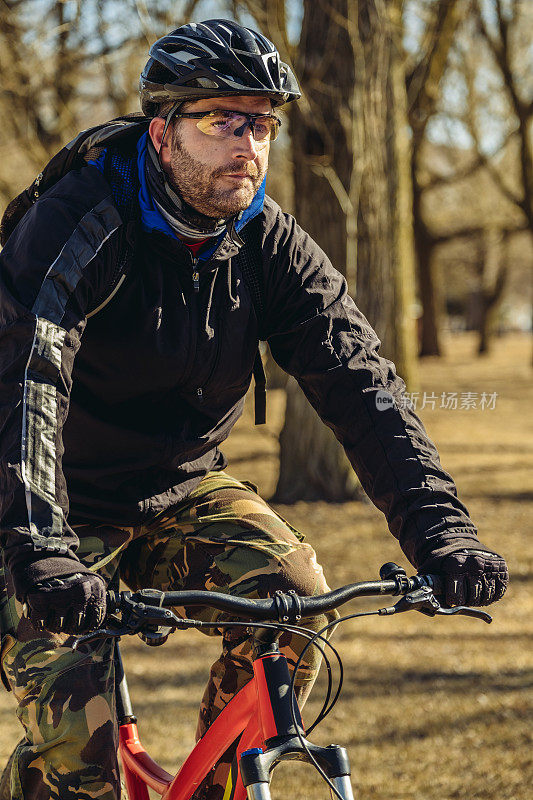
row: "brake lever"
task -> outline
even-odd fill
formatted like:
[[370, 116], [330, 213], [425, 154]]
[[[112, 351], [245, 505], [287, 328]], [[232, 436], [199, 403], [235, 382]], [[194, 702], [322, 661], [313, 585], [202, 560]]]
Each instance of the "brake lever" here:
[[387, 615], [414, 610], [422, 611], [430, 616], [434, 616], [439, 613], [440, 607], [438, 600], [434, 596], [432, 588], [428, 586], [423, 586], [405, 594], [393, 605], [379, 610], [379, 614]]
[[377, 612], [381, 615], [389, 615], [412, 610], [416, 610], [428, 616], [433, 617], [437, 615], [462, 615], [469, 616], [480, 619], [488, 624], [492, 623], [492, 617], [486, 612], [479, 609], [463, 606], [457, 606], [450, 608], [443, 608], [433, 593], [433, 589], [428, 586], [423, 586], [402, 596], [394, 606], [383, 608]]
[[433, 615], [430, 611], [423, 608], [419, 609], [422, 613], [430, 616], [439, 615], [462, 615], [480, 619], [488, 624], [490, 624], [493, 620], [492, 616], [486, 612], [476, 608], [461, 606], [456, 606], [449, 608], [444, 608], [440, 606]]
[[[78, 650], [81, 645], [106, 637], [119, 638], [123, 636], [143, 633], [143, 628], [146, 628], [144, 641], [148, 643], [157, 642], [163, 643], [163, 636], [167, 637], [172, 630], [198, 628], [201, 624], [196, 620], [179, 618], [171, 611], [162, 607], [151, 606], [134, 600], [129, 595], [125, 597], [126, 608], [124, 612], [126, 618], [122, 620], [114, 616], [108, 617], [108, 622], [117, 622], [117, 627], [102, 628], [76, 638], [72, 644], [72, 650]], [[174, 624], [169, 628], [164, 625], [170, 622]], [[142, 599], [152, 599], [151, 596], [146, 596]], [[164, 595], [160, 591], [157, 595]]]
[[80, 645], [92, 642], [102, 638], [118, 638], [136, 633], [138, 628], [142, 625], [142, 621], [135, 618], [133, 614], [129, 613], [126, 619], [119, 617], [114, 614], [108, 615], [106, 622], [113, 627], [100, 628], [87, 634], [77, 637], [72, 644], [71, 648], [75, 651], [79, 649]]
[[72, 650], [77, 651], [81, 645], [103, 638], [119, 638], [124, 635], [131, 633], [131, 629], [125, 627], [121, 628], [102, 628], [76, 638], [71, 645]]

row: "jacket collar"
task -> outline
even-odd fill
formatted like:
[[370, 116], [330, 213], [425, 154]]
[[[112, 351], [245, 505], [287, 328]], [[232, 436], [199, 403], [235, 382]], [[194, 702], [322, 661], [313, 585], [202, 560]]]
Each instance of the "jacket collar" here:
[[[206, 261], [215, 256], [216, 260], [228, 258], [236, 254], [242, 245], [242, 239], [237, 235], [251, 219], [260, 214], [263, 208], [265, 195], [266, 175], [251, 203], [244, 211], [240, 212], [234, 220], [220, 236], [213, 240], [213, 244], [202, 253], [199, 257], [201, 261]], [[158, 232], [177, 240], [177, 236], [155, 205], [148, 190], [145, 174], [145, 164], [147, 153], [147, 147], [148, 131], [139, 138], [137, 146], [138, 158], [137, 158], [139, 181], [139, 199], [142, 229], [148, 232]]]

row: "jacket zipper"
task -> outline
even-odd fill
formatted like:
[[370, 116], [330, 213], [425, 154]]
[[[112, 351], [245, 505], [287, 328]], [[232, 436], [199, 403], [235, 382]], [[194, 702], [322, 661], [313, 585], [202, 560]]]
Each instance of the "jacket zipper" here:
[[[192, 256], [192, 262], [193, 270], [192, 274], [193, 286], [194, 293], [198, 293], [200, 288], [200, 275], [197, 267], [199, 259], [196, 257]], [[196, 391], [199, 403], [203, 403], [203, 391], [201, 387], [198, 387]]]
[[[205, 386], [209, 385], [218, 366], [220, 360], [221, 342], [221, 336], [215, 333], [216, 337], [216, 349], [215, 351], [213, 365], [208, 376], [205, 380], [204, 385], [196, 388], [196, 392], [197, 398], [199, 403], [202, 404], [204, 400], [204, 394], [203, 390]], [[216, 319], [215, 326], [219, 321], [219, 315]]]
[[[192, 274], [193, 287], [194, 293], [198, 293], [200, 289], [200, 274], [197, 268], [198, 266], [199, 259], [191, 254], [192, 264], [193, 269]], [[220, 354], [220, 341], [218, 336], [217, 339], [217, 344], [214, 364], [206, 383], [209, 383], [218, 365]], [[199, 404], [203, 404], [204, 399], [203, 388], [200, 386], [196, 388], [196, 394]], [[192, 370], [192, 361], [191, 366], [187, 371], [188, 376]]]
[[198, 259], [189, 251], [191, 260], [192, 274], [193, 294], [190, 298], [190, 302], [186, 304], [189, 306], [190, 320], [190, 353], [182, 378], [182, 385], [185, 386], [193, 370], [196, 358], [197, 340], [196, 331], [197, 319], [195, 319], [198, 305], [197, 296], [200, 288], [199, 279], [199, 273], [197, 269]]
[[199, 259], [196, 257], [192, 256], [192, 261], [193, 273], [192, 271], [193, 288], [194, 292], [198, 293], [200, 288], [200, 276], [199, 272], [197, 268]]
[[[193, 288], [194, 292], [198, 294], [200, 287], [200, 275], [197, 267], [199, 259], [196, 257], [192, 256], [192, 261], [193, 273], [192, 271]], [[217, 344], [214, 364], [206, 383], [209, 383], [218, 363], [220, 352], [220, 344], [219, 337], [217, 337]], [[204, 398], [203, 387], [199, 386], [196, 389], [196, 394], [199, 404], [203, 404]]]

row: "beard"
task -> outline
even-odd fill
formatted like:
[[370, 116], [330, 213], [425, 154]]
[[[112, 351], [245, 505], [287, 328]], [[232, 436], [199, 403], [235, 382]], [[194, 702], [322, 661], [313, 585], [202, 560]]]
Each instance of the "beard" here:
[[[170, 159], [170, 178], [185, 201], [196, 210], [209, 217], [218, 218], [226, 218], [246, 209], [251, 203], [265, 176], [267, 164], [262, 167], [254, 161], [243, 163], [233, 161], [214, 169], [195, 159], [183, 145], [177, 129], [173, 131], [172, 151]], [[223, 188], [220, 176], [245, 172], [248, 178], [238, 182], [236, 186]], [[227, 179], [226, 183], [233, 182], [233, 179]]]

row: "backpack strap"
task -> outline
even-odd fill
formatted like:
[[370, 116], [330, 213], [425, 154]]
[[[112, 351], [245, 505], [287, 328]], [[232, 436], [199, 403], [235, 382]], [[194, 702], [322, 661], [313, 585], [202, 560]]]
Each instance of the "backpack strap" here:
[[[244, 244], [235, 258], [252, 296], [252, 300], [258, 321], [260, 341], [264, 334], [264, 278], [262, 266], [262, 217], [258, 215], [246, 225], [242, 237]], [[266, 424], [266, 377], [259, 345], [255, 357], [253, 369], [254, 383], [255, 425]]]
[[135, 223], [139, 216], [139, 209], [138, 196], [139, 184], [136, 153], [125, 153], [113, 146], [107, 150], [104, 162], [104, 174], [111, 188], [113, 198], [124, 224], [120, 231], [119, 256], [111, 276], [105, 287], [95, 301], [94, 306], [87, 314], [87, 318], [92, 317], [104, 308], [115, 295], [124, 281], [134, 258], [134, 233]]
[[40, 196], [71, 170], [78, 169], [83, 166], [90, 151], [94, 154], [98, 149], [109, 147], [116, 142], [136, 143], [141, 134], [147, 129], [150, 120], [141, 114], [129, 114], [80, 132], [76, 137], [53, 156], [30, 186], [9, 202], [0, 220], [0, 245], [4, 245], [15, 227], [27, 211]]
[[260, 348], [258, 347], [255, 357], [253, 369], [254, 379], [254, 395], [255, 417], [254, 421], [255, 425], [266, 424], [266, 375], [264, 369]]

